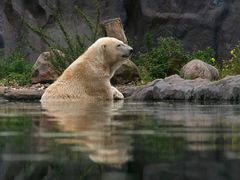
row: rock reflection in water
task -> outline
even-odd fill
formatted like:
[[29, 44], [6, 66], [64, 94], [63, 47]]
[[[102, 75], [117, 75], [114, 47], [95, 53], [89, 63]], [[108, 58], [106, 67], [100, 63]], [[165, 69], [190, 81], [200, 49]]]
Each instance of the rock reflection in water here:
[[41, 104], [46, 111], [47, 118], [42, 123], [46, 131], [56, 128], [62, 133], [62, 136], [55, 139], [57, 143], [62, 144], [68, 145], [71, 150], [76, 151], [86, 152], [91, 160], [97, 163], [100, 163], [116, 167], [120, 167], [126, 162], [131, 159], [131, 155], [129, 153], [131, 150], [132, 139], [129, 136], [121, 134], [118, 127], [122, 124], [113, 120], [112, 117], [117, 114], [117, 110], [121, 108], [123, 104], [122, 100], [115, 102], [56, 102]]

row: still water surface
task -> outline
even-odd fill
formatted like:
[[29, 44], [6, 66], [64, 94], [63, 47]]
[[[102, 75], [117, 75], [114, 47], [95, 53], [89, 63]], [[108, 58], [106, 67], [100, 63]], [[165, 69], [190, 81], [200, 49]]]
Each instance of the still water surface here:
[[0, 179], [9, 180], [13, 179], [22, 180], [48, 180], [60, 179], [75, 180], [79, 179], [100, 180], [198, 180], [240, 180], [240, 105], [222, 104], [210, 104], [206, 105], [196, 104], [163, 102], [159, 103], [121, 102], [114, 103], [60, 103], [41, 106], [41, 103], [0, 102]]

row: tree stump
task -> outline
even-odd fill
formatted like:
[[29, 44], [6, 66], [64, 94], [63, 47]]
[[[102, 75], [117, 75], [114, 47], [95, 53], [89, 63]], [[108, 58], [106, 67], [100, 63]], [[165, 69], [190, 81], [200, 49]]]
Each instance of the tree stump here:
[[113, 37], [118, 39], [122, 41], [126, 44], [128, 44], [128, 42], [123, 29], [122, 23], [120, 18], [113, 18], [115, 19], [110, 19], [105, 21], [102, 23], [104, 32], [105, 32], [105, 36], [109, 37]]

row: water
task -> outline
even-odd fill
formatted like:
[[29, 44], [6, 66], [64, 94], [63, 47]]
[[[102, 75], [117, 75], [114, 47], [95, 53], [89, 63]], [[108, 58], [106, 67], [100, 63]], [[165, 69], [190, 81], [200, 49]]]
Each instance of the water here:
[[47, 104], [42, 107], [40, 103], [0, 102], [0, 179], [35, 180], [42, 179], [47, 180], [60, 179], [75, 180], [79, 179], [130, 180], [223, 180], [238, 180], [240, 176], [239, 168], [240, 164], [240, 105], [222, 104], [211, 104], [205, 105], [197, 104], [164, 102], [158, 103], [127, 102], [107, 103], [67, 103]]

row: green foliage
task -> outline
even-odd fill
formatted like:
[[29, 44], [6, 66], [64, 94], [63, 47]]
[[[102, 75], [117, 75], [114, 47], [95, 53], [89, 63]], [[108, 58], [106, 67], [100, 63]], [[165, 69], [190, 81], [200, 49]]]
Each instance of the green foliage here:
[[240, 74], [240, 41], [238, 44], [234, 46], [234, 47], [230, 52], [231, 57], [230, 58], [229, 60], [226, 60], [222, 62], [222, 66], [220, 74], [221, 74], [221, 77], [224, 77], [228, 75], [236, 75]]
[[0, 59], [0, 70], [1, 68], [0, 75], [0, 83], [4, 85], [24, 85], [30, 83], [31, 79], [31, 72], [32, 66], [31, 64], [27, 62], [22, 53], [18, 50], [16, 50], [6, 58], [2, 59]]
[[[163, 78], [169, 75], [174, 74], [179, 72], [183, 64], [184, 65], [189, 59], [189, 54], [185, 52], [181, 43], [177, 40], [171, 37], [161, 37], [158, 41], [157, 46], [151, 49], [150, 49], [145, 53], [141, 54], [137, 57], [135, 57], [134, 61], [139, 67], [141, 75], [141, 78], [145, 81], [154, 80], [152, 79], [159, 78]], [[149, 47], [149, 41], [148, 39], [146, 46]]]
[[153, 47], [153, 39], [152, 34], [148, 33], [147, 32], [144, 36], [144, 47], [147, 52], [151, 51], [151, 50]]
[[209, 47], [204, 50], [200, 50], [194, 51], [191, 55], [191, 59], [198, 59], [203, 61], [214, 66], [217, 66], [217, 63], [214, 57], [215, 57], [215, 51], [210, 47]]
[[[54, 18], [62, 34], [65, 43], [60, 44], [47, 32], [46, 32], [44, 28], [39, 27], [35, 27], [23, 19], [23, 23], [43, 41], [48, 47], [51, 52], [51, 56], [48, 56], [47, 59], [50, 63], [55, 71], [60, 75], [68, 66], [70, 64], [75, 60], [85, 51], [86, 47], [86, 42], [91, 43], [95, 41], [101, 34], [100, 21], [101, 14], [100, 7], [100, 0], [96, 0], [94, 4], [96, 8], [96, 15], [97, 13], [96, 19], [93, 19], [83, 12], [79, 6], [75, 6], [75, 12], [80, 18], [89, 30], [90, 34], [84, 34], [83, 36], [79, 36], [79, 34], [71, 35], [67, 32], [66, 28], [62, 22], [62, 16], [60, 10], [55, 8], [55, 9], [50, 7], [54, 12]], [[35, 51], [36, 50], [31, 43], [28, 42], [30, 48]]]

